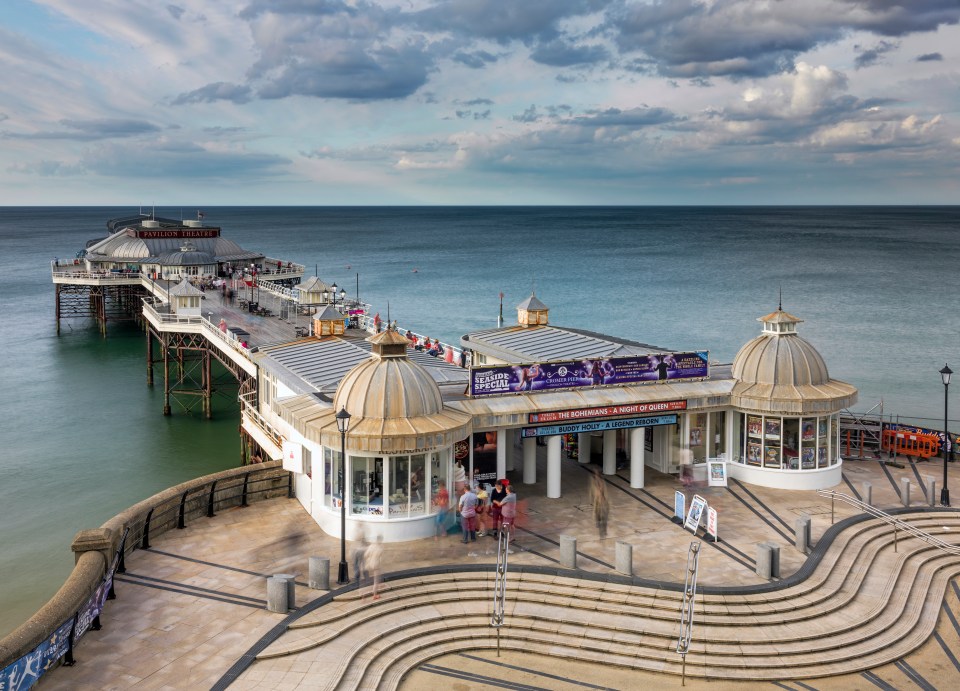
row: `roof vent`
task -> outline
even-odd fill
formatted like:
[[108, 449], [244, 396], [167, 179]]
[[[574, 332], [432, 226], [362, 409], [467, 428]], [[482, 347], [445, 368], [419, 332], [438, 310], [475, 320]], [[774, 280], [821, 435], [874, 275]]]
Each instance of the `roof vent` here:
[[146, 228], [160, 228], [161, 226], [159, 221], [152, 219], [146, 219], [141, 222], [141, 227]]

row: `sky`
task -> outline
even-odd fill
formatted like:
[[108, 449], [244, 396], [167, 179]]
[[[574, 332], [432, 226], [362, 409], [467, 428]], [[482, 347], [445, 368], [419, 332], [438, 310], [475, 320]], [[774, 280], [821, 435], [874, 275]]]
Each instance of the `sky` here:
[[328, 0], [3, 0], [0, 9], [0, 205], [202, 205], [829, 204], [957, 204], [960, 187], [960, 0]]

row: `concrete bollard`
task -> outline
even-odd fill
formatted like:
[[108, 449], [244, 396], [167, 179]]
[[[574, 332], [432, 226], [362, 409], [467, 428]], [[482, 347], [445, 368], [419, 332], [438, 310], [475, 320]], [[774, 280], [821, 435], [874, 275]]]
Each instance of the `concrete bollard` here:
[[863, 482], [861, 492], [863, 498], [862, 501], [869, 506], [873, 506], [872, 497], [872, 483], [868, 482]]
[[330, 590], [330, 579], [329, 558], [323, 557], [309, 557], [309, 586], [311, 589]]
[[797, 550], [805, 554], [809, 551], [811, 536], [811, 518], [807, 515], [802, 515], [795, 520], [795, 546]]
[[274, 574], [274, 577], [282, 579], [287, 583], [288, 593], [287, 602], [290, 609], [296, 609], [295, 578], [294, 574], [284, 574]]
[[770, 574], [771, 578], [780, 578], [780, 545], [771, 542], [767, 543], [770, 549]]
[[616, 570], [619, 572], [628, 576], [633, 576], [632, 544], [621, 541], [616, 541]]
[[771, 579], [772, 551], [769, 544], [765, 543], [757, 543], [756, 570], [757, 575], [768, 580]]
[[560, 561], [562, 566], [573, 569], [577, 568], [577, 541], [575, 536], [560, 535]]
[[288, 611], [288, 586], [286, 580], [278, 577], [267, 577], [267, 611], [276, 612], [286, 614]]
[[927, 491], [927, 495], [928, 501], [930, 506], [936, 506], [936, 481], [934, 478], [926, 477]]
[[901, 488], [901, 500], [905, 507], [910, 507], [910, 489], [911, 483], [909, 479], [905, 477], [900, 480]]

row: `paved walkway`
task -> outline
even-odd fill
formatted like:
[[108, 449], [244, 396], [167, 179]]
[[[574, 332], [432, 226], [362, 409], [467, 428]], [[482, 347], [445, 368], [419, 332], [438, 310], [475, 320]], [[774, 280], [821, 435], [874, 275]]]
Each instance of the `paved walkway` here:
[[[48, 689], [161, 689], [210, 688], [244, 654], [285, 617], [265, 611], [265, 577], [277, 573], [297, 573], [296, 605], [301, 607], [324, 593], [306, 587], [308, 556], [328, 556], [335, 576], [340, 542], [324, 534], [295, 500], [280, 499], [224, 511], [211, 519], [197, 519], [184, 530], [169, 532], [127, 558], [127, 574], [117, 577], [117, 599], [106, 606], [102, 630], [89, 632], [76, 649], [77, 666], [54, 670], [43, 682]], [[601, 540], [594, 525], [588, 491], [590, 472], [573, 461], [563, 461], [563, 498], [545, 499], [545, 458], [538, 461], [542, 482], [532, 486], [517, 484], [522, 509], [513, 564], [557, 565], [559, 535], [576, 535], [582, 570], [612, 573], [617, 539], [633, 543], [637, 576], [674, 582], [682, 581], [689, 543], [696, 538], [670, 521], [676, 479], [647, 470], [647, 488], [633, 491], [625, 477], [610, 478], [611, 521], [607, 537]], [[700, 584], [741, 585], [763, 582], [753, 571], [757, 542], [774, 542], [781, 545], [781, 575], [793, 573], [806, 558], [792, 547], [794, 520], [802, 514], [812, 515], [814, 542], [830, 527], [831, 505], [813, 492], [788, 492], [731, 484], [729, 488], [697, 488], [719, 512], [720, 545], [705, 544], [700, 556]], [[464, 652], [440, 657], [422, 665], [403, 682], [402, 689], [473, 689], [510, 687], [563, 689], [679, 687], [679, 680], [576, 662], [565, 663], [507, 649], [499, 659], [493, 651]], [[945, 680], [960, 680], [959, 588], [952, 582], [935, 637], [903, 663], [870, 672], [893, 688], [911, 688], [910, 670], [938, 689]], [[452, 535], [444, 539], [384, 545], [384, 568], [386, 572], [428, 565], [489, 563], [495, 560], [495, 542], [488, 538], [467, 546]], [[858, 492], [864, 481], [872, 482], [874, 503], [884, 509], [902, 506], [896, 491], [903, 476], [913, 480], [914, 506], [923, 501], [914, 467], [888, 468], [875, 461], [855, 461], [844, 464], [844, 475]], [[312, 688], [305, 670], [290, 669], [287, 677], [258, 678], [252, 670], [231, 688]], [[862, 674], [852, 680], [837, 678], [784, 688], [887, 688]], [[917, 466], [920, 476], [940, 477], [943, 467], [935, 463]], [[856, 512], [838, 501], [834, 508], [837, 521]], [[844, 484], [834, 489], [852, 494], [851, 486]], [[703, 685], [687, 680], [692, 689]]]

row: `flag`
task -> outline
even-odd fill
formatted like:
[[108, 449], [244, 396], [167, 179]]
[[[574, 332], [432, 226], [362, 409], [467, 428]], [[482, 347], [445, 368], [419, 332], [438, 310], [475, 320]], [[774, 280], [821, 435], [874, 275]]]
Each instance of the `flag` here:
[[198, 220], [202, 220], [205, 216], [205, 213], [202, 211], [198, 210], [197, 212]]

